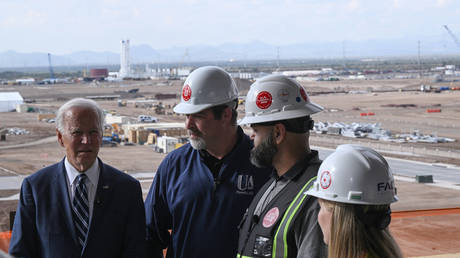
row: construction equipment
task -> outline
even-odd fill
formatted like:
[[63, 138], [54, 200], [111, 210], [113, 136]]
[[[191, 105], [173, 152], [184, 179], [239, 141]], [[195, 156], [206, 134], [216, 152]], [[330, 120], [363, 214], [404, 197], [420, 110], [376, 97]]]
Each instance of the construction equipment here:
[[113, 132], [114, 133], [108, 134], [104, 134], [104, 136], [102, 138], [102, 146], [105, 147], [105, 146], [116, 147], [121, 141], [121, 140], [118, 134]]
[[113, 147], [117, 146], [117, 142], [119, 144], [121, 141], [119, 134], [119, 129], [118, 125], [114, 123], [115, 124], [106, 124], [104, 127], [102, 141], [102, 146], [109, 146]]
[[245, 98], [243, 97], [238, 97], [238, 105], [240, 105], [244, 104], [245, 100]]
[[46, 84], [53, 84], [57, 83], [57, 81], [55, 77], [51, 61], [51, 55], [52, 54], [48, 53], [48, 60], [49, 66], [50, 78], [47, 78], [42, 80], [37, 83], [41, 85]]
[[443, 25], [443, 26], [452, 38], [455, 43], [459, 48], [460, 46], [460, 42], [453, 32], [449, 29], [447, 25]]
[[127, 105], [127, 101], [125, 100], [119, 100], [117, 101], [118, 107], [125, 107]]
[[118, 125], [119, 124], [113, 123], [111, 125], [113, 129], [112, 128], [112, 132], [114, 132], [119, 133], [120, 129]]

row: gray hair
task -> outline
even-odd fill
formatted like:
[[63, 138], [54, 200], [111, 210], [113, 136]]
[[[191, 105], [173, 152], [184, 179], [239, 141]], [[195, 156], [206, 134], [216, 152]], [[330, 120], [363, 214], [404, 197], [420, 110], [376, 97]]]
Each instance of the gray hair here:
[[103, 110], [94, 100], [81, 98], [75, 98], [71, 100], [62, 105], [58, 110], [56, 116], [56, 128], [62, 135], [65, 131], [64, 124], [64, 117], [66, 112], [71, 109], [75, 107], [89, 108], [94, 110], [97, 115], [99, 126], [100, 124], [100, 126], [101, 133], [104, 127], [105, 117], [104, 111]]

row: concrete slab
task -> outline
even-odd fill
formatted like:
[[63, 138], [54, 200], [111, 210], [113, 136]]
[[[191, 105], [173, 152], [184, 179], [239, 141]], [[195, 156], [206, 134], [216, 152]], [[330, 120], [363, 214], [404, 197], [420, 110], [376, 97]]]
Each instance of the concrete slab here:
[[445, 187], [442, 185], [416, 183], [414, 179], [410, 179], [410, 181], [404, 181], [400, 179], [395, 182], [399, 199], [399, 201], [391, 205], [393, 211], [425, 210], [428, 209], [455, 208], [460, 207], [460, 189], [453, 189]]

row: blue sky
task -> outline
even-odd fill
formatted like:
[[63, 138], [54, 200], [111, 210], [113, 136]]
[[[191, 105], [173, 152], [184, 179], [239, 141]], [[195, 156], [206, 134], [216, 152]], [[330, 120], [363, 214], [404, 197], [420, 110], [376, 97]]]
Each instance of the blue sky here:
[[157, 49], [162, 49], [177, 46], [189, 46], [201, 44], [216, 45], [227, 43], [243, 43], [255, 40], [281, 46], [289, 44], [324, 41], [328, 42], [379, 39], [450, 39], [442, 25], [447, 24], [460, 38], [460, 1], [450, 0], [305, 0], [287, 0], [283, 1], [265, 0], [214, 0], [210, 1], [194, 0], [170, 0], [164, 1], [126, 0], [0, 0], [0, 52], [10, 50], [21, 52], [51, 52], [55, 54], [65, 54], [81, 50], [105, 51], [120, 52], [120, 39], [129, 38], [133, 45], [147, 44]]

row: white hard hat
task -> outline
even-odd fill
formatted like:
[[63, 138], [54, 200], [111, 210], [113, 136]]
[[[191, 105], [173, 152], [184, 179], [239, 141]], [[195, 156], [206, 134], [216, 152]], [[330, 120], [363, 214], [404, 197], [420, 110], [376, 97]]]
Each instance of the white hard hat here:
[[368, 147], [347, 144], [338, 146], [336, 150], [323, 161], [319, 169], [316, 181], [311, 189], [307, 191], [307, 194], [323, 199], [343, 203], [377, 205], [389, 204], [398, 200], [394, 183], [394, 179], [390, 168], [386, 160], [379, 153]]
[[322, 111], [322, 107], [310, 101], [309, 97], [302, 86], [294, 80], [282, 75], [269, 75], [258, 80], [252, 84], [246, 98], [245, 105], [245, 116], [238, 124], [252, 124], [291, 119], [308, 116], [315, 113]]
[[182, 88], [181, 102], [173, 108], [174, 112], [184, 114], [191, 114], [199, 112], [207, 108], [227, 103], [238, 98], [238, 90], [234, 81], [230, 75], [220, 67], [212, 66], [204, 66], [193, 71], [187, 78]]

